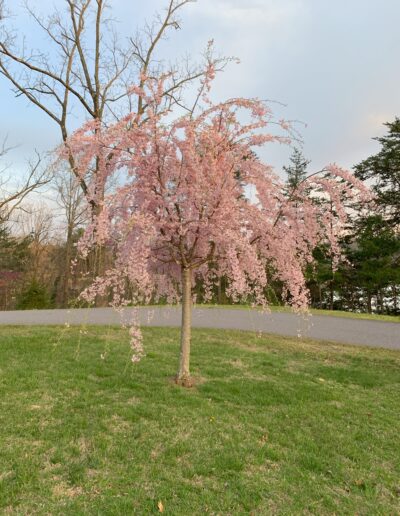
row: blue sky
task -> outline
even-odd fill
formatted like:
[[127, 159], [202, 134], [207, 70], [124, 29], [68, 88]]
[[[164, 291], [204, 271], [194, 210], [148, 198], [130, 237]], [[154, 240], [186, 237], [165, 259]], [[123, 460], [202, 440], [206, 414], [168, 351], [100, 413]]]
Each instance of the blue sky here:
[[[175, 57], [187, 53], [193, 56], [199, 55], [210, 38], [214, 39], [216, 49], [222, 54], [237, 56], [241, 61], [240, 65], [232, 64], [217, 79], [214, 94], [216, 100], [236, 96], [268, 98], [280, 102], [271, 105], [278, 118], [294, 119], [303, 122], [298, 126], [304, 141], [304, 155], [313, 161], [309, 169], [314, 170], [334, 161], [345, 167], [350, 167], [378, 149], [378, 145], [370, 139], [385, 132], [382, 123], [400, 115], [400, 69], [398, 62], [400, 39], [398, 24], [400, 17], [400, 0], [199, 0], [186, 6], [181, 15], [181, 30], [172, 32], [168, 41], [163, 42], [161, 55]], [[9, 142], [20, 146], [10, 157], [14, 161], [16, 170], [22, 169], [22, 160], [31, 157], [34, 149], [49, 150], [59, 142], [58, 128], [44, 115], [21, 98], [15, 99], [5, 79], [0, 79], [1, 98], [0, 107], [0, 135], [8, 134]], [[119, 21], [121, 37], [132, 35], [144, 20], [165, 6], [165, 0], [110, 0], [113, 17]], [[290, 150], [280, 146], [267, 149], [263, 154], [264, 158], [279, 169], [287, 160]], [[21, 13], [18, 0], [13, 0], [10, 4], [17, 15], [13, 23], [31, 37], [32, 31], [30, 23]], [[62, 0], [30, 0], [43, 13], [50, 12], [53, 5], [62, 5]]]

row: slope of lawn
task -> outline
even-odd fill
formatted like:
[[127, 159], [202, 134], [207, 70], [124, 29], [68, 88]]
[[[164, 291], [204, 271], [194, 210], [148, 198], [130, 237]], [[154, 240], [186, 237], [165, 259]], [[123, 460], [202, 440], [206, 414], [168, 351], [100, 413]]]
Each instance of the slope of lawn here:
[[[312, 308], [308, 311], [314, 315], [340, 317], [363, 320], [371, 320], [391, 322], [395, 322], [400, 323], [400, 316], [396, 315], [390, 315], [371, 313], [361, 313], [339, 310], [316, 309]], [[232, 309], [251, 310], [255, 309], [249, 305], [234, 304], [230, 305], [206, 304], [197, 304], [197, 308], [215, 308]], [[282, 312], [291, 313], [292, 311], [291, 307], [272, 305], [268, 308], [273, 312]]]
[[132, 367], [125, 331], [113, 328], [41, 328], [1, 327], [0, 334], [0, 514], [102, 515], [143, 514], [199, 515], [282, 514], [398, 514], [400, 510], [400, 352], [361, 348], [232, 331], [194, 330], [192, 365], [198, 384], [192, 389], [179, 388], [170, 380], [176, 368], [178, 349], [178, 329], [145, 328], [144, 332], [147, 357]]

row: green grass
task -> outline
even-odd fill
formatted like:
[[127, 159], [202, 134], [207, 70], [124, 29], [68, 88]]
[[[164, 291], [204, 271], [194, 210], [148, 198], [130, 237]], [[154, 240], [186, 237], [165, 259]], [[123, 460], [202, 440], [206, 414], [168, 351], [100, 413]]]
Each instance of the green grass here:
[[198, 382], [194, 389], [178, 388], [171, 380], [177, 364], [178, 329], [144, 328], [147, 357], [132, 367], [125, 331], [111, 328], [57, 328], [1, 327], [0, 334], [0, 514], [103, 515], [156, 514], [158, 501], [162, 502], [165, 514], [178, 515], [360, 514], [397, 515], [400, 511], [400, 436], [399, 419], [400, 393], [400, 352], [351, 347], [241, 332], [213, 330], [194, 330], [192, 368]]
[[[336, 310], [310, 309], [309, 311], [311, 314], [318, 315], [340, 317], [365, 320], [374, 320], [400, 323], [400, 316], [385, 315], [377, 314], [359, 313]], [[248, 305], [241, 305], [239, 304], [233, 305], [203, 304], [197, 304], [197, 308], [216, 308], [231, 309], [250, 310], [255, 309]], [[272, 305], [269, 309], [273, 312], [292, 312], [292, 308], [284, 306], [276, 306]]]

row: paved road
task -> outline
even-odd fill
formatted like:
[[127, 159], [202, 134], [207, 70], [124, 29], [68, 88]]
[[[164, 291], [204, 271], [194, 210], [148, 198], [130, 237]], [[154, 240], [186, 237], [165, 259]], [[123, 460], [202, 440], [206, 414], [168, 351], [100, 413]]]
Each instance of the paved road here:
[[[343, 343], [395, 349], [400, 349], [400, 323], [394, 323], [377, 321], [313, 315], [306, 318], [289, 313], [278, 313], [264, 314], [256, 310], [235, 310], [211, 308], [195, 308], [193, 312], [193, 327], [200, 327], [257, 331], [288, 336], [295, 336], [299, 335], [316, 339], [327, 340]], [[72, 325], [89, 324], [99, 325], [120, 324], [121, 316], [110, 308], [94, 308], [92, 309], [8, 311], [0, 313], [0, 324], [21, 325], [42, 325], [63, 324], [67, 323]], [[176, 307], [165, 307], [147, 308], [143, 307], [138, 309], [141, 324], [145, 326], [180, 326], [180, 309]], [[130, 315], [130, 309], [121, 317], [128, 323]]]

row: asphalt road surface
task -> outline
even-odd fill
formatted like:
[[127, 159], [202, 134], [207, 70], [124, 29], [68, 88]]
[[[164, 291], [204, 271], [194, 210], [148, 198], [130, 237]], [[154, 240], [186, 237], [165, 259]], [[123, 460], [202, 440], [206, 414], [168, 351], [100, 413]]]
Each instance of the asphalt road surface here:
[[[205, 308], [194, 308], [193, 313], [193, 326], [200, 328], [215, 328], [245, 330], [289, 336], [307, 337], [320, 340], [327, 340], [347, 344], [352, 344], [393, 349], [400, 349], [400, 323], [325, 316], [311, 315], [305, 318], [291, 313], [281, 313], [273, 312], [267, 315], [256, 310]], [[128, 323], [132, 315], [130, 309], [126, 309], [122, 315], [109, 308], [93, 308], [91, 309], [64, 309], [13, 311], [0, 312], [0, 324], [7, 325], [62, 325], [66, 324], [75, 325], [87, 324], [96, 325], [112, 325], [124, 322]], [[142, 307], [138, 309], [140, 323], [144, 326], [180, 326], [181, 311], [179, 307]]]

